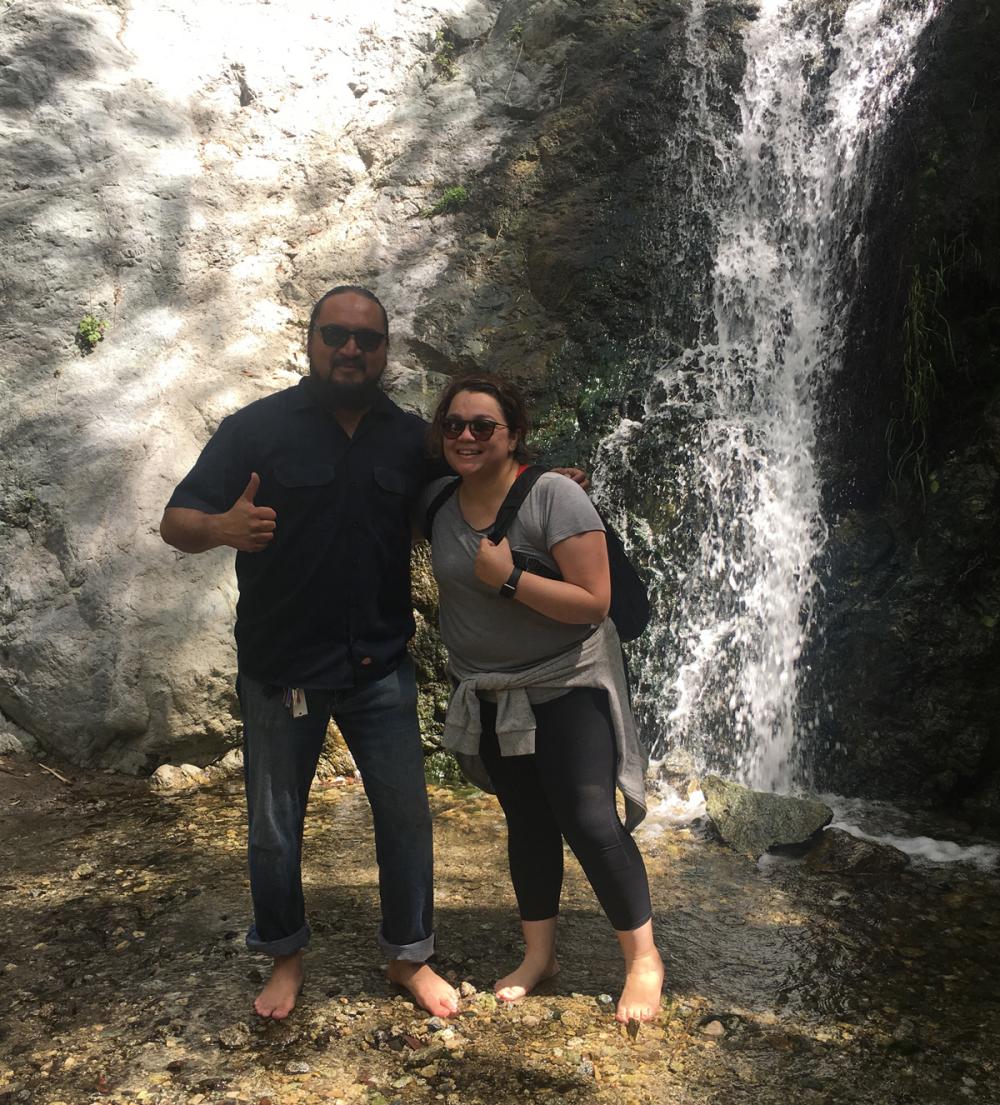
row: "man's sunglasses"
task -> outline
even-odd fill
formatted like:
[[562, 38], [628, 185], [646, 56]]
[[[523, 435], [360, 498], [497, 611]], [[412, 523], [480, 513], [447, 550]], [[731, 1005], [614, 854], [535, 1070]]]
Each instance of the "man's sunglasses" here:
[[474, 440], [481, 442], [489, 440], [497, 427], [508, 428], [506, 425], [487, 418], [475, 418], [468, 420], [453, 416], [448, 416], [441, 422], [443, 437], [453, 440], [459, 438], [467, 426]]
[[341, 348], [353, 337], [358, 347], [365, 353], [371, 353], [378, 349], [386, 338], [385, 334], [374, 330], [365, 328], [354, 330], [334, 324], [328, 324], [316, 328], [326, 346], [335, 349]]

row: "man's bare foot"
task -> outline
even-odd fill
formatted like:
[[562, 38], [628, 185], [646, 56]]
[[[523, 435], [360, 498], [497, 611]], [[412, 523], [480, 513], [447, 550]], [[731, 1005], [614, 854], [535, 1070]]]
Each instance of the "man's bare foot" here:
[[627, 968], [624, 988], [618, 1002], [616, 1012], [616, 1020], [623, 1023], [631, 1021], [651, 1021], [658, 1015], [664, 974], [662, 961], [658, 952], [655, 950], [635, 957]]
[[457, 1013], [459, 1006], [459, 995], [453, 987], [427, 964], [402, 960], [394, 960], [389, 963], [387, 974], [390, 981], [408, 991], [420, 1007], [435, 1016], [448, 1017]]
[[287, 1018], [294, 1007], [299, 993], [302, 988], [304, 976], [302, 951], [290, 955], [275, 957], [271, 975], [266, 985], [254, 1002], [254, 1009], [261, 1017], [279, 1020]]
[[556, 975], [560, 968], [554, 955], [538, 958], [526, 954], [521, 964], [513, 971], [499, 980], [494, 987], [495, 996], [500, 1000], [506, 1002], [515, 1002], [520, 1000], [533, 990], [539, 983]]

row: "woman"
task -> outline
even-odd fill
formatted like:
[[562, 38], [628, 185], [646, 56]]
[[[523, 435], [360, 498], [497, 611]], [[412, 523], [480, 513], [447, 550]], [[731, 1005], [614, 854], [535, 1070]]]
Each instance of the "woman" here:
[[[495, 984], [498, 999], [515, 1002], [557, 972], [556, 933], [565, 839], [581, 864], [616, 933], [625, 959], [625, 981], [616, 1014], [618, 1021], [651, 1020], [658, 1011], [664, 969], [654, 942], [648, 884], [642, 859], [615, 806], [615, 782], [625, 794], [628, 829], [634, 828], [646, 811], [641, 779], [645, 765], [629, 709], [619, 641], [608, 615], [610, 582], [604, 527], [584, 491], [564, 476], [546, 472], [531, 489], [504, 538], [496, 546], [485, 537], [526, 459], [527, 412], [516, 388], [494, 376], [469, 376], [452, 382], [438, 405], [430, 430], [430, 449], [444, 457], [460, 478], [456, 491], [441, 503], [431, 521], [432, 561], [440, 592], [441, 629], [455, 686], [446, 721], [444, 744], [455, 752], [470, 778], [496, 793], [507, 820], [510, 868], [526, 947], [522, 963]], [[561, 579], [515, 568], [512, 550], [532, 557]], [[448, 480], [428, 486], [422, 499], [421, 520]]]

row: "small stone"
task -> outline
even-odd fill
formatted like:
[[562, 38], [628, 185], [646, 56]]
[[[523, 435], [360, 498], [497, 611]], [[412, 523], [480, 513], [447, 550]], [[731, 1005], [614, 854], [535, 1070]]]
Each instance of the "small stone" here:
[[294, 1060], [287, 1063], [285, 1067], [285, 1073], [293, 1075], [303, 1074], [307, 1074], [311, 1072], [311, 1067], [309, 1063], [301, 1060]]
[[220, 1045], [224, 1048], [234, 1050], [248, 1046], [251, 1039], [251, 1034], [248, 1026], [242, 1022], [238, 1022], [220, 1031], [217, 1038]]
[[417, 1072], [422, 1078], [429, 1079], [434, 1077], [438, 1074], [439, 1068], [436, 1063], [430, 1063], [421, 1068], [419, 1068]]
[[713, 1019], [700, 1026], [700, 1031], [705, 1035], [711, 1037], [720, 1037], [725, 1035], [725, 1028], [720, 1021]]
[[446, 1022], [442, 1019], [436, 1016], [431, 1016], [425, 1023], [430, 1032], [439, 1032], [443, 1030], [447, 1027]]
[[598, 1006], [604, 1011], [609, 1011], [614, 1005], [614, 999], [610, 994], [602, 993], [596, 999]]
[[531, 1014], [527, 1014], [522, 1018], [521, 1023], [526, 1027], [532, 1028], [537, 1026], [541, 1023], [541, 1019], [537, 1015]]
[[91, 878], [96, 872], [96, 868], [91, 863], [82, 863], [75, 868], [71, 874], [71, 878], [75, 880], [81, 880]]
[[476, 987], [468, 981], [462, 981], [459, 988], [459, 991], [462, 998], [469, 998], [477, 993]]

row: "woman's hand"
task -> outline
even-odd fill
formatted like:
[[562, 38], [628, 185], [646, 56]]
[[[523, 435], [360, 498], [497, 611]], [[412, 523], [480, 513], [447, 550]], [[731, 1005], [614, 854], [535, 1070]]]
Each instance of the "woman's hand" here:
[[482, 538], [475, 563], [475, 574], [480, 581], [498, 591], [510, 576], [514, 566], [511, 551], [508, 540], [505, 536], [496, 546], [487, 538]]

